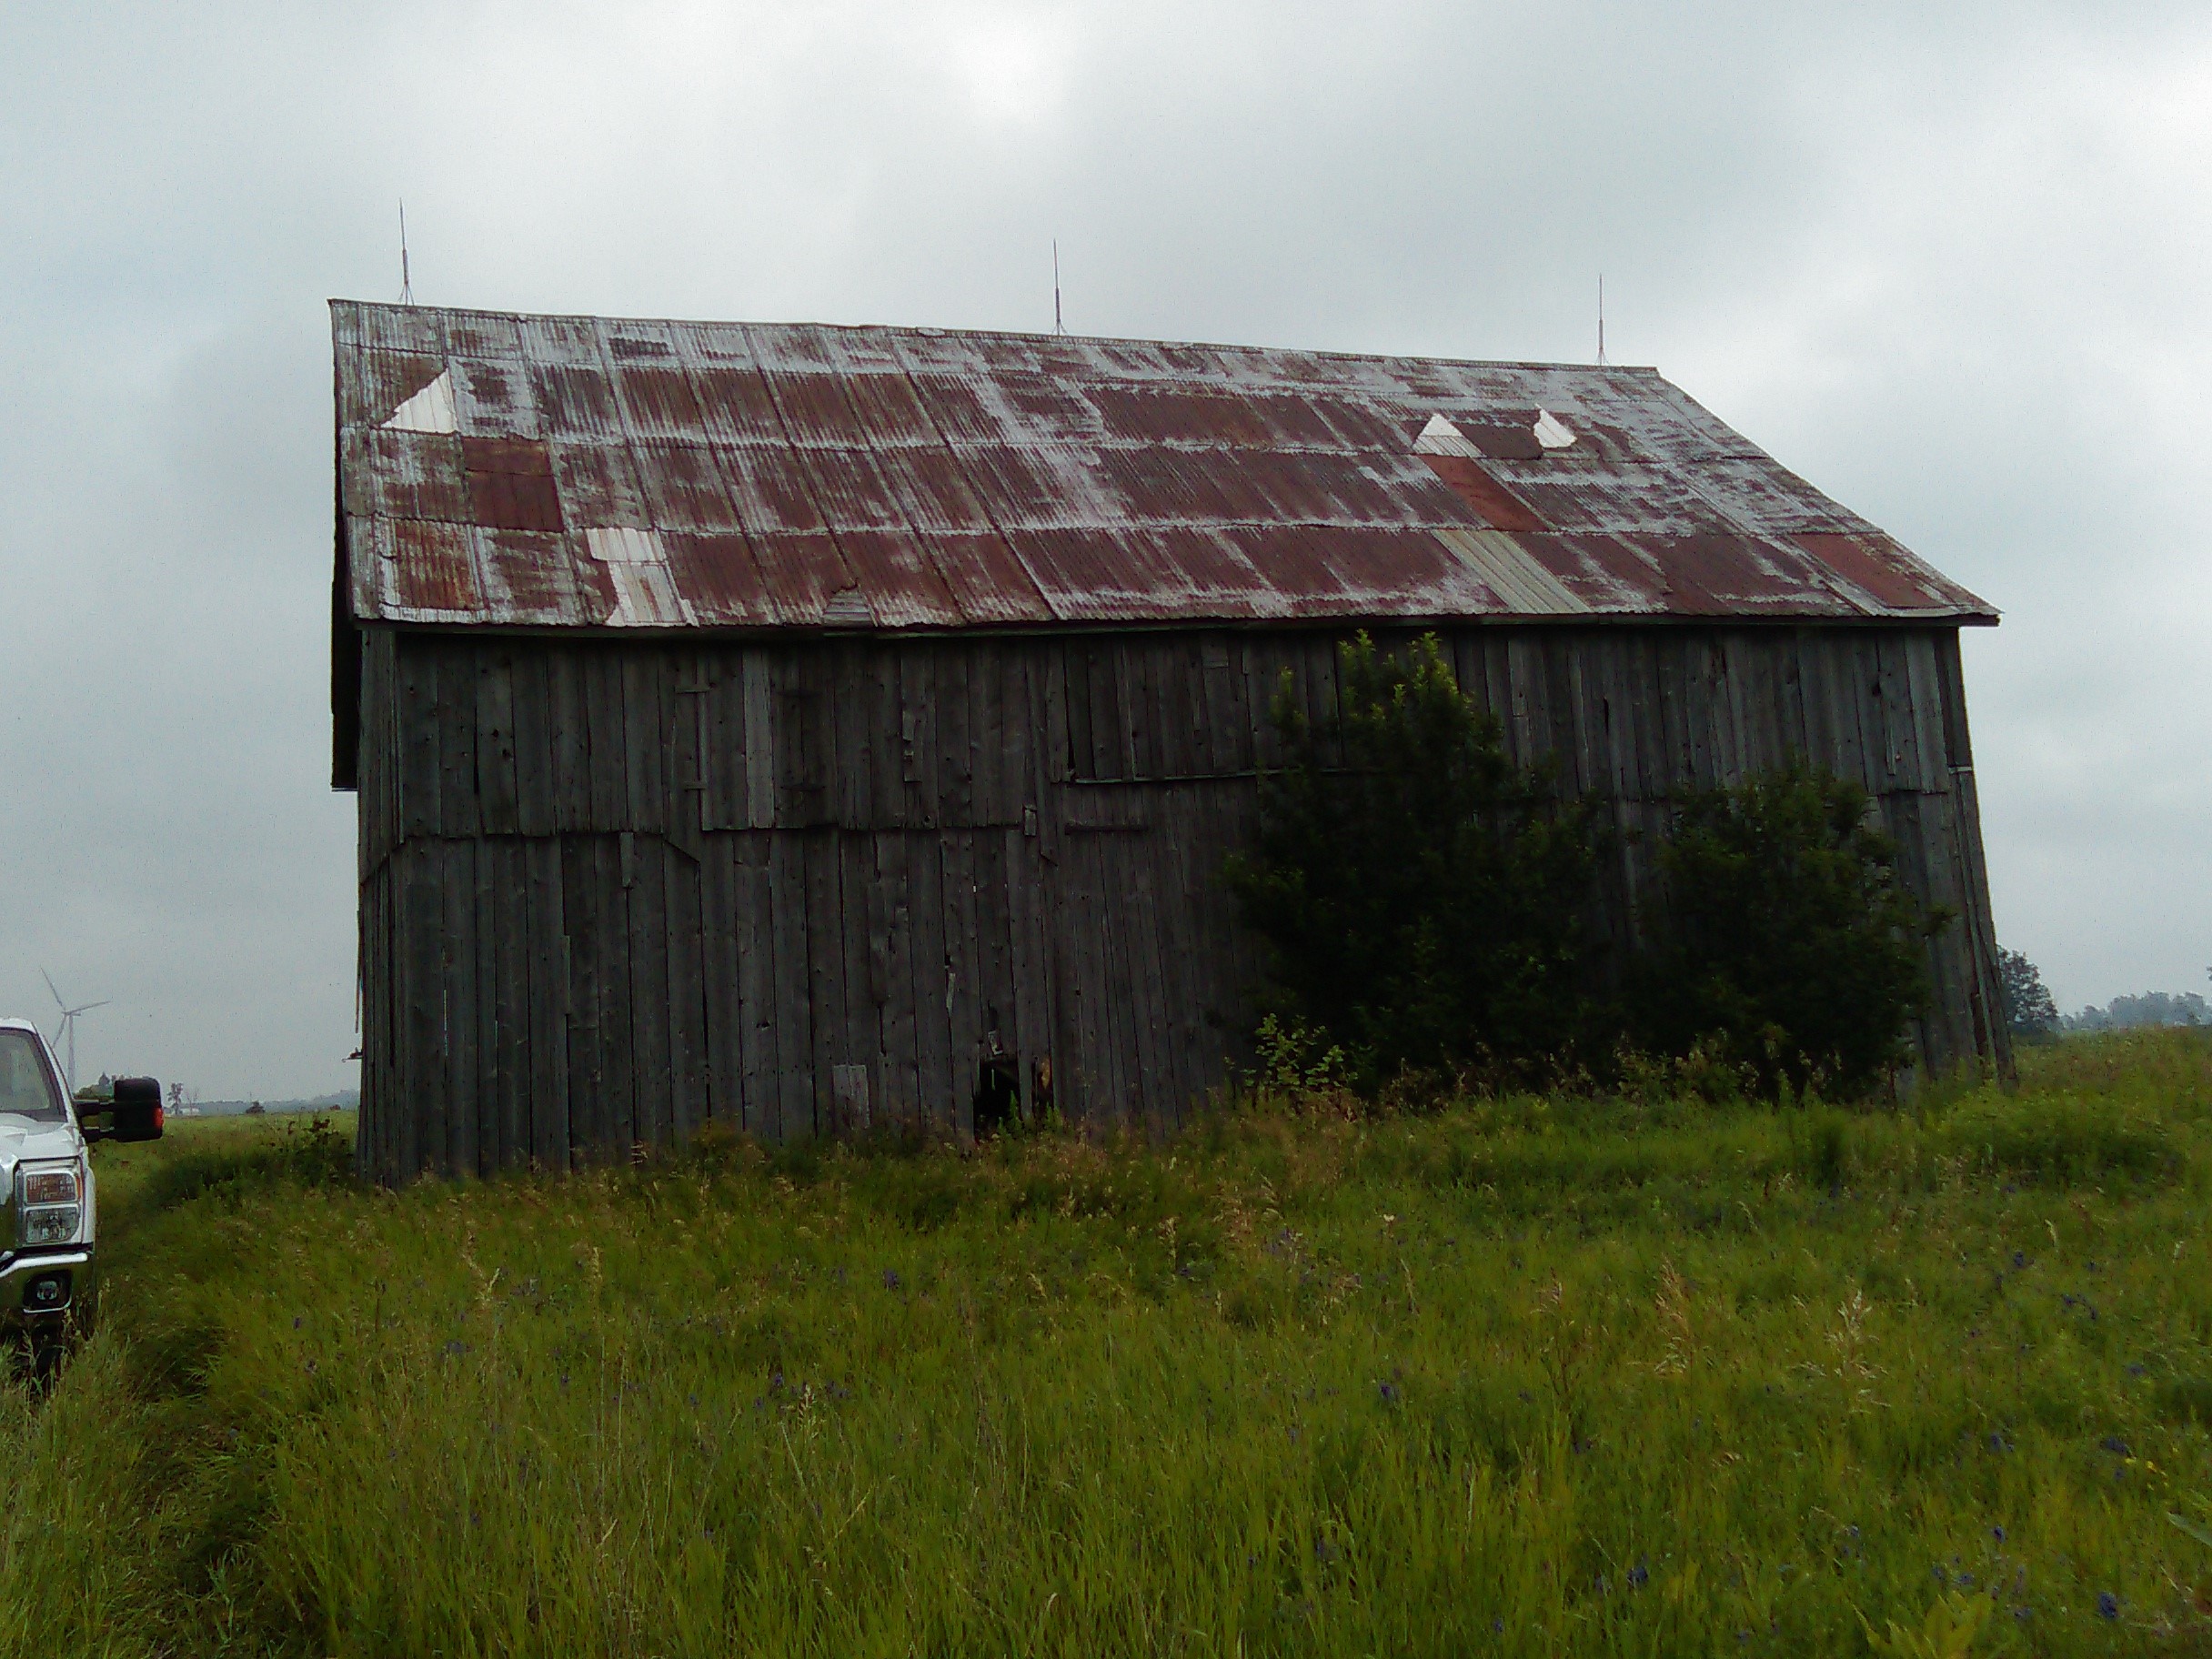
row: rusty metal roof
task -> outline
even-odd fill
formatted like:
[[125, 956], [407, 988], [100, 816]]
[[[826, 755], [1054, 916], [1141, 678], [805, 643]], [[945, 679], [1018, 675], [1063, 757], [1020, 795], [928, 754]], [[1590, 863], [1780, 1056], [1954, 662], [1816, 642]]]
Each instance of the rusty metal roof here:
[[1994, 609], [1762, 453], [1650, 368], [1415, 359], [1232, 347], [903, 328], [672, 322], [520, 316], [336, 301], [340, 588], [357, 620], [500, 627], [913, 629], [1296, 620], [1714, 618], [1995, 619]]

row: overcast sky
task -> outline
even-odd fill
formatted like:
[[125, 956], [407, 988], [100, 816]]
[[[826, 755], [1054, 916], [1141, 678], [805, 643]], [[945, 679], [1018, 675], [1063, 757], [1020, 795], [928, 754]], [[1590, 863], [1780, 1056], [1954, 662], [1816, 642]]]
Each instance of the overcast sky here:
[[113, 999], [83, 1020], [78, 1071], [148, 1071], [215, 1097], [299, 1095], [354, 1084], [354, 800], [328, 791], [327, 605], [332, 528], [329, 297], [398, 297], [397, 200], [406, 197], [417, 298], [439, 305], [611, 314], [1048, 329], [1057, 236], [1071, 332], [1475, 357], [1589, 359], [1602, 271], [1612, 359], [1653, 364], [1737, 428], [2002, 608], [2003, 627], [1966, 636], [1968, 687], [1999, 937], [2039, 961], [2063, 1007], [2147, 989], [2202, 990], [2212, 956], [2211, 584], [2200, 518], [2212, 442], [2212, 11], [2201, 5], [1515, 5], [1114, 4], [1111, 6], [377, 5], [65, 6], [0, 2], [0, 1011], [52, 1016], [42, 966], [73, 1000]]

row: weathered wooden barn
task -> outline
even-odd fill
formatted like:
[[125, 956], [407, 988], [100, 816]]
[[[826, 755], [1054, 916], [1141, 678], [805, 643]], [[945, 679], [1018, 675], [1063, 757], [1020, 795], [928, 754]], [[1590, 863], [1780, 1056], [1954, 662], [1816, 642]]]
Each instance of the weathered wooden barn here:
[[364, 1167], [382, 1178], [617, 1155], [714, 1121], [772, 1139], [896, 1118], [954, 1129], [1043, 1093], [1080, 1119], [1173, 1121], [1222, 1079], [1245, 1034], [1258, 964], [1216, 877], [1250, 826], [1272, 741], [1266, 707], [1284, 670], [1316, 710], [1332, 699], [1336, 639], [1433, 628], [1523, 757], [1546, 752], [1631, 830], [1605, 882], [1610, 926], [1630, 935], [1672, 799], [1798, 754], [1867, 783], [1918, 891], [1959, 914], [1930, 950], [1938, 998], [1916, 1035], [1931, 1068], [2004, 1054], [1957, 636], [1992, 609], [1778, 465], [1650, 369], [1441, 361], [1035, 336], [531, 317], [343, 303], [334, 306], [338, 487], [333, 638], [334, 783], [358, 791]]

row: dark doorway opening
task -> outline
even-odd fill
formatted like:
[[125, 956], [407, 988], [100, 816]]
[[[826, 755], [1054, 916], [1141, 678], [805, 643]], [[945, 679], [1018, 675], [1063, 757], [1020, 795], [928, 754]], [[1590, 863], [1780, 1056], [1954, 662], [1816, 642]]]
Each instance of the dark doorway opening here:
[[986, 1033], [972, 1111], [973, 1131], [979, 1141], [1021, 1121], [1020, 1058], [1005, 1050], [999, 1028], [997, 1009], [989, 1010], [989, 1026]]

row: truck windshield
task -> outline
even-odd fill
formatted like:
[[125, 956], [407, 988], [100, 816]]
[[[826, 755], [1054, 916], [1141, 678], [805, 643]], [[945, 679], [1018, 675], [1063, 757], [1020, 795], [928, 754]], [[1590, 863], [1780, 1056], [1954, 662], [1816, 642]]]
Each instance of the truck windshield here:
[[65, 1120], [65, 1113], [61, 1096], [45, 1061], [39, 1041], [33, 1033], [18, 1030], [0, 1030], [0, 1115], [14, 1115], [46, 1121]]

